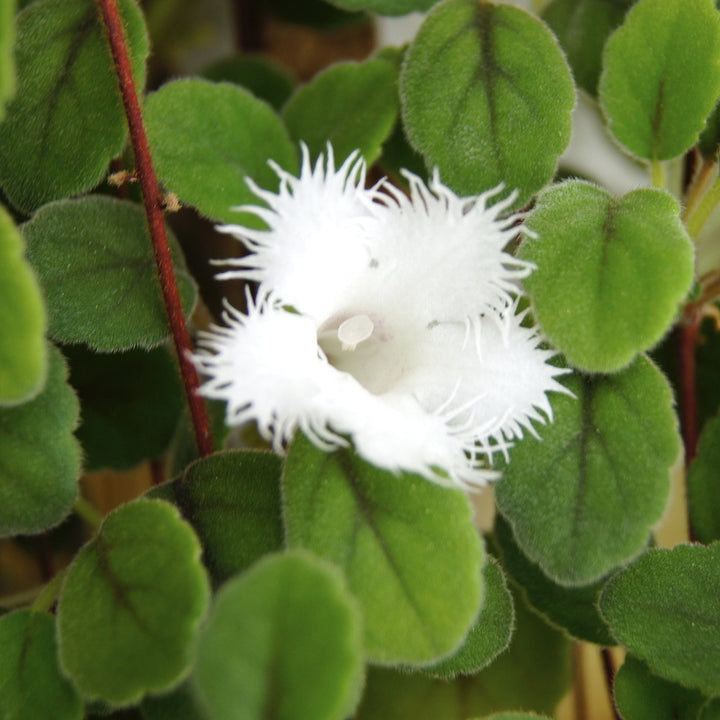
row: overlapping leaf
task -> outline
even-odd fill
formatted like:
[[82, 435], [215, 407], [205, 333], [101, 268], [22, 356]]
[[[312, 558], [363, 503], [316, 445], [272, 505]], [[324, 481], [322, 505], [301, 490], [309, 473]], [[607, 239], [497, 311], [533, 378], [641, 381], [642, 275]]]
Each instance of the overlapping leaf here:
[[0, 204], [0, 406], [23, 402], [39, 392], [46, 378], [47, 363], [45, 339], [46, 315], [38, 284], [33, 272], [23, 257], [24, 245], [21, 237], [4, 208]]
[[315, 77], [312, 82], [298, 90], [285, 107], [283, 116], [293, 140], [305, 142], [313, 157], [326, 151], [327, 143], [331, 143], [337, 160], [341, 161], [357, 148], [371, 164], [379, 154], [382, 143], [388, 138], [398, 115], [397, 71], [393, 64], [380, 60], [370, 60], [362, 63], [343, 63], [335, 65]]
[[145, 110], [146, 127], [158, 176], [168, 189], [176, 193], [184, 203], [191, 205], [210, 218], [230, 222], [245, 222], [247, 215], [242, 216], [231, 208], [248, 203], [257, 204], [258, 200], [245, 183], [250, 176], [259, 186], [275, 190], [279, 182], [276, 174], [267, 164], [271, 159], [292, 173], [298, 165], [295, 150], [282, 123], [270, 106], [242, 88], [226, 83], [212, 83], [198, 78], [169, 82], [146, 99]]
[[[0, 125], [0, 184], [13, 204], [28, 214], [43, 203], [83, 192], [95, 186], [105, 174], [110, 160], [121, 152], [127, 138], [127, 126], [108, 44], [97, 5], [93, 0], [42, 0], [31, 5], [18, 16], [15, 55], [17, 66], [17, 91], [8, 106], [5, 119]], [[144, 64], [148, 51], [148, 41], [142, 16], [133, 0], [121, 0], [119, 4], [137, 86], [144, 86]]]
[[575, 99], [573, 82], [566, 62], [553, 36], [539, 20], [517, 8], [472, 0], [450, 0], [438, 5], [428, 16], [408, 52], [401, 78], [402, 113], [409, 139], [430, 166], [437, 166], [444, 181], [460, 194], [477, 194], [503, 182], [507, 188], [519, 190], [518, 204], [523, 204], [552, 178], [558, 158], [570, 140], [571, 114]]
[[[157, 270], [144, 212], [139, 205], [103, 196], [89, 196], [75, 200], [58, 201], [44, 206], [21, 228], [27, 244], [27, 255], [38, 275], [48, 307], [50, 336], [63, 343], [84, 343], [97, 350], [111, 352], [140, 347], [150, 348], [159, 344], [168, 337], [170, 332], [157, 274]], [[179, 251], [175, 251], [175, 272], [181, 299], [186, 315], [190, 315], [195, 303], [196, 293], [193, 281], [184, 269]]]
[[280, 720], [343, 720], [351, 715], [359, 696], [363, 677], [361, 615], [339, 572], [307, 553], [294, 551], [281, 555], [269, 556], [241, 576], [227, 583], [220, 592], [200, 638], [194, 680], [202, 702], [215, 720], [263, 720], [271, 717]]
[[600, 599], [600, 608], [614, 635], [632, 653], [646, 662], [652, 671], [661, 677], [701, 691], [710, 696], [720, 695], [720, 644], [716, 641], [720, 634], [720, 542], [709, 546], [680, 545], [670, 550], [659, 549], [649, 550], [630, 566], [619, 573], [609, 581]]
[[281, 549], [283, 542], [280, 495], [281, 462], [277, 456], [267, 452], [251, 451], [230, 451], [217, 453], [189, 465], [180, 478], [152, 491], [151, 495], [169, 500], [177, 504], [185, 518], [194, 526], [203, 544], [204, 561], [216, 581], [220, 582], [244, 570], [264, 555]]
[[563, 381], [576, 397], [560, 396], [553, 400], [554, 423], [543, 429], [542, 440], [527, 437], [512, 450], [512, 458], [497, 486], [497, 504], [513, 529], [514, 536], [523, 552], [540, 566], [546, 575], [564, 585], [588, 585], [640, 552], [646, 544], [651, 526], [658, 521], [665, 507], [669, 490], [669, 469], [680, 452], [671, 392], [663, 375], [642, 355], [629, 368], [613, 376], [575, 376]]
[[69, 570], [58, 605], [58, 623], [61, 665], [85, 698], [97, 698], [115, 705], [135, 704], [145, 693], [167, 690], [178, 684], [189, 671], [197, 628], [208, 603], [209, 589], [205, 571], [200, 562], [200, 546], [190, 526], [181, 519], [176, 509], [163, 501], [142, 499], [122, 506], [106, 518], [97, 536], [79, 552]]
[[690, 467], [687, 480], [688, 486], [688, 498], [691, 521], [695, 533], [701, 542], [710, 543], [720, 539], [720, 495], [718, 491], [718, 469], [720, 465], [720, 414], [706, 424], [701, 435], [697, 456]]
[[12, 408], [0, 408], [0, 536], [41, 532], [62, 522], [78, 495], [77, 483], [81, 466], [81, 450], [73, 434], [78, 420], [78, 402], [66, 379], [67, 372], [63, 358], [57, 350], [50, 346], [48, 374], [44, 389], [33, 400]]
[[62, 675], [58, 666], [54, 617], [46, 613], [21, 610], [0, 617], [0, 689], [0, 716], [9, 720], [46, 720], [50, 718], [57, 720], [80, 720], [84, 716], [82, 701], [69, 681]]
[[536, 264], [537, 268], [525, 282], [538, 321], [547, 336], [575, 367], [594, 372], [614, 371], [628, 364], [636, 354], [649, 348], [661, 338], [673, 320], [679, 302], [691, 287], [694, 272], [692, 244], [678, 216], [680, 206], [668, 193], [654, 189], [639, 189], [618, 200], [598, 187], [582, 181], [570, 181], [553, 187], [543, 195], [527, 224], [539, 237], [523, 243], [522, 257]]
[[324, 453], [299, 434], [294, 441], [287, 459], [283, 480], [284, 517], [288, 544], [292, 547], [303, 547], [341, 567], [364, 612], [366, 650], [369, 658], [381, 663], [426, 664], [449, 654], [460, 645], [477, 614], [482, 596], [480, 576], [484, 553], [472, 520], [468, 499], [460, 492], [435, 485], [417, 476], [406, 474], [394, 475], [370, 465], [348, 450]]
[[630, 152], [644, 159], [666, 160], [678, 156], [694, 144], [720, 94], [720, 16], [713, 0], [639, 0], [628, 13], [624, 22], [609, 39], [604, 52], [604, 67], [599, 86], [599, 96], [613, 134]]
[[13, 1], [8, 0], [0, 4], [0, 123], [5, 115], [5, 104], [13, 95], [15, 88], [15, 68], [13, 48], [15, 40], [15, 9]]

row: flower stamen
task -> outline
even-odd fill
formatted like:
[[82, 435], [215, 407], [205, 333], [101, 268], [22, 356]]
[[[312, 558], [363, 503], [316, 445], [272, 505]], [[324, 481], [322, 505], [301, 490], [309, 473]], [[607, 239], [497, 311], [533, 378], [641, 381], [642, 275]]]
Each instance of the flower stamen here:
[[374, 323], [368, 315], [364, 314], [361, 314], [350, 317], [339, 325], [337, 332], [337, 336], [343, 351], [354, 351], [359, 344], [370, 337], [374, 330]]

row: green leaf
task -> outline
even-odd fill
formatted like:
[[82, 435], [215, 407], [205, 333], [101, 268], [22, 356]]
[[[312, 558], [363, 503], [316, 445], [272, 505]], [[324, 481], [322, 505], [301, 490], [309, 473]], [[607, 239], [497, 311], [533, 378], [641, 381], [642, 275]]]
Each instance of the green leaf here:
[[558, 38], [571, 66], [576, 83], [593, 96], [597, 94], [597, 88], [602, 66], [602, 54], [607, 37], [621, 22], [628, 8], [633, 4], [633, 0], [553, 0], [543, 10], [541, 16]]
[[39, 392], [46, 378], [47, 364], [45, 339], [46, 315], [37, 281], [32, 270], [24, 258], [24, 242], [4, 208], [0, 204], [0, 406], [24, 402]]
[[160, 696], [148, 696], [142, 701], [141, 710], [143, 720], [205, 720], [199, 709], [190, 683], [186, 682], [170, 693]]
[[444, 181], [460, 194], [476, 194], [502, 183], [510, 190], [518, 189], [517, 204], [522, 205], [552, 178], [559, 157], [569, 142], [575, 93], [568, 66], [553, 36], [541, 22], [527, 13], [514, 7], [470, 0], [451, 0], [440, 4], [429, 14], [408, 52], [401, 78], [402, 111], [408, 138], [430, 166], [437, 166]]
[[29, 402], [12, 408], [0, 408], [0, 536], [39, 533], [60, 523], [67, 515], [77, 496], [77, 483], [81, 467], [80, 446], [72, 433], [78, 422], [78, 401], [66, 381], [67, 372], [63, 358], [57, 350], [50, 346], [47, 381], [42, 392]]
[[701, 693], [664, 680], [651, 673], [643, 662], [629, 655], [617, 673], [614, 684], [614, 694], [615, 702], [624, 720], [697, 720], [699, 711], [706, 699]]
[[528, 437], [514, 447], [512, 458], [496, 488], [497, 505], [511, 525], [518, 545], [529, 558], [539, 564], [545, 575], [564, 585], [588, 585], [640, 552], [646, 544], [651, 526], [661, 518], [669, 494], [669, 470], [680, 450], [671, 392], [663, 375], [642, 355], [629, 368], [613, 376], [572, 376], [564, 382], [576, 397], [557, 396], [552, 403], [556, 421], [543, 430], [542, 440]]
[[382, 15], [387, 15], [394, 16], [407, 14], [411, 12], [429, 10], [438, 0], [329, 0], [333, 4], [351, 11], [364, 10]]
[[[86, 191], [95, 186], [106, 173], [109, 161], [122, 151], [127, 135], [126, 121], [108, 43], [96, 3], [91, 0], [39, 0], [18, 15], [15, 54], [17, 66], [17, 92], [7, 108], [7, 115], [0, 127], [0, 183], [11, 202], [27, 214], [44, 203]], [[133, 0], [121, 0], [119, 7], [124, 23], [136, 84], [142, 89], [145, 77], [144, 63], [148, 53], [148, 41], [141, 12]]]
[[81, 720], [84, 714], [82, 702], [72, 686], [61, 674], [58, 665], [54, 618], [49, 614], [27, 610], [22, 610], [0, 617], [0, 689], [0, 716], [5, 720]]
[[138, 350], [119, 354], [97, 354], [81, 346], [69, 346], [63, 349], [70, 366], [70, 383], [78, 394], [81, 405], [81, 424], [77, 432], [85, 453], [85, 466], [88, 471], [106, 467], [128, 469], [147, 459], [159, 457], [167, 448], [174, 435], [184, 404], [183, 390], [176, 365], [166, 348], [161, 347], [151, 351]]
[[473, 524], [469, 502], [462, 492], [435, 485], [417, 476], [401, 473], [397, 475], [375, 468], [347, 449], [325, 454], [298, 433], [288, 455], [283, 478], [284, 517], [288, 546], [301, 546], [341, 567], [355, 596], [359, 599], [364, 612], [366, 653], [371, 660], [381, 663], [426, 664], [450, 654], [460, 645], [477, 614], [482, 595], [480, 576], [484, 552]]
[[720, 695], [720, 644], [716, 641], [720, 635], [720, 542], [710, 546], [681, 545], [669, 550], [661, 549], [649, 550], [630, 566], [613, 577], [608, 583], [600, 599], [600, 609], [615, 636], [630, 652], [644, 660], [653, 672], [663, 678], [700, 690], [708, 695]]
[[522, 243], [522, 258], [537, 264], [537, 269], [523, 282], [531, 298], [537, 319], [548, 339], [578, 368], [593, 372], [612, 372], [628, 364], [635, 355], [658, 342], [673, 320], [679, 303], [692, 285], [694, 270], [692, 243], [678, 215], [680, 207], [670, 195], [659, 189], [639, 189], [617, 199], [598, 187], [582, 181], [570, 181], [555, 186], [541, 196], [539, 204], [528, 220], [528, 226], [540, 236]]
[[[50, 336], [63, 343], [84, 343], [99, 351], [112, 352], [139, 347], [151, 348], [163, 342], [170, 334], [161, 293], [152, 246], [143, 209], [138, 205], [104, 196], [89, 196], [75, 200], [60, 201], [44, 206], [21, 228], [27, 244], [27, 256], [37, 273], [47, 302]], [[196, 293], [193, 281], [184, 269], [179, 251], [175, 251], [175, 272], [185, 316], [189, 316], [195, 304]], [[175, 240], [170, 236], [171, 247]]]
[[[509, 713], [501, 713], [492, 715], [482, 719], [483, 720], [550, 720], [545, 716], [540, 716], [533, 713], [530, 714], [526, 713], [518, 713], [513, 712]], [[477, 720], [482, 720], [478, 718]]]
[[334, 65], [318, 75], [294, 94], [282, 113], [291, 136], [295, 141], [307, 143], [312, 158], [324, 152], [328, 142], [332, 143], [337, 161], [341, 161], [357, 148], [370, 164], [378, 157], [382, 143], [389, 137], [398, 115], [397, 70], [391, 63], [380, 60], [369, 60], [362, 63], [348, 62]]
[[671, 159], [683, 153], [694, 144], [720, 94], [720, 16], [712, 0], [639, 0], [628, 13], [624, 22], [608, 40], [604, 55], [604, 66], [599, 85], [599, 96], [612, 133], [630, 152], [641, 158], [659, 160]]
[[509, 650], [503, 654], [488, 667], [473, 677], [461, 677], [451, 681], [433, 679], [421, 674], [411, 674], [380, 668], [369, 668], [365, 694], [355, 720], [466, 720], [470, 717], [487, 715], [494, 712], [511, 711], [521, 707], [552, 715], [556, 705], [570, 684], [570, 663], [568, 642], [560, 632], [551, 628], [525, 606], [521, 599], [516, 598], [516, 627]]
[[707, 702], [698, 716], [697, 720], [720, 720], [720, 698], [715, 698], [707, 701]]
[[135, 704], [145, 693], [167, 690], [178, 684], [188, 673], [193, 657], [192, 649], [198, 626], [208, 604], [209, 590], [205, 572], [200, 562], [200, 546], [194, 534], [173, 506], [162, 501], [141, 499], [122, 506], [106, 517], [97, 537], [80, 550], [68, 572], [58, 606], [58, 622], [61, 667], [86, 698], [98, 698], [114, 705]]
[[248, 55], [240, 55], [230, 57], [217, 61], [203, 71], [202, 76], [213, 82], [227, 82], [244, 87], [251, 92], [258, 98], [270, 104], [275, 110], [279, 112], [292, 93], [295, 85], [295, 81], [288, 71], [283, 68], [268, 57]]
[[194, 527], [202, 542], [204, 562], [215, 581], [220, 582], [246, 569], [263, 555], [280, 550], [283, 544], [280, 492], [281, 461], [277, 456], [267, 452], [253, 451], [228, 451], [216, 453], [189, 465], [180, 478], [151, 491], [152, 496], [166, 499], [178, 505], [183, 515]]
[[15, 92], [15, 69], [13, 48], [15, 41], [15, 0], [4, 0], [0, 5], [0, 123], [3, 119], [5, 114], [5, 105]]
[[716, 160], [718, 152], [718, 146], [720, 143], [720, 105], [717, 105], [707, 119], [706, 124], [699, 138], [698, 147], [703, 156], [708, 159]]
[[245, 204], [257, 204], [258, 200], [245, 183], [249, 176], [262, 187], [274, 190], [279, 185], [277, 176], [267, 163], [271, 159], [292, 173], [298, 168], [295, 150], [281, 121], [270, 107], [247, 91], [227, 83], [214, 84], [199, 78], [169, 82], [146, 99], [144, 118], [157, 173], [161, 181], [185, 203], [194, 206], [203, 214], [211, 218], [228, 222], [240, 222], [240, 214], [231, 208]]
[[495, 537], [502, 553], [503, 567], [520, 588], [526, 601], [546, 619], [551, 623], [564, 629], [575, 638], [605, 646], [615, 645], [614, 640], [601, 616], [597, 607], [597, 602], [605, 580], [578, 587], [567, 587], [557, 584], [543, 573], [539, 566], [526, 557], [515, 541], [509, 524], [498, 513], [495, 523]]
[[473, 675], [491, 663], [510, 643], [514, 626], [514, 611], [512, 597], [507, 587], [501, 567], [494, 558], [488, 557], [483, 570], [483, 584], [485, 591], [484, 603], [479, 614], [459, 650], [449, 658], [424, 670], [432, 676], [451, 678], [457, 675]]
[[342, 720], [351, 714], [359, 697], [363, 678], [361, 616], [339, 573], [308, 553], [292, 551], [284, 554], [269, 556], [241, 576], [227, 583], [218, 594], [214, 607], [200, 638], [194, 679], [201, 700], [214, 720], [261, 720], [272, 717], [278, 720]]
[[690, 467], [687, 480], [687, 490], [691, 523], [698, 540], [707, 544], [720, 539], [720, 497], [718, 493], [718, 467], [720, 467], [720, 414], [705, 425], [700, 438], [697, 455]]

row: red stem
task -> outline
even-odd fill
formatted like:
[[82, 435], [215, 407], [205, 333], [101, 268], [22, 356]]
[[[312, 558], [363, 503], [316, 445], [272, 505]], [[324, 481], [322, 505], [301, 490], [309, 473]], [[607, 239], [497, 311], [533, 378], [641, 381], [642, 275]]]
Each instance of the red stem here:
[[154, 171], [130, 63], [121, 20], [115, 0], [98, 0], [107, 32], [129, 128], [136, 165], [136, 173], [140, 184], [166, 310], [173, 338], [192, 419], [198, 450], [201, 457], [212, 454], [213, 448], [208, 419], [202, 399], [198, 393], [199, 381], [195, 367], [189, 357], [192, 347], [180, 300], [164, 223], [163, 210], [163, 198]]

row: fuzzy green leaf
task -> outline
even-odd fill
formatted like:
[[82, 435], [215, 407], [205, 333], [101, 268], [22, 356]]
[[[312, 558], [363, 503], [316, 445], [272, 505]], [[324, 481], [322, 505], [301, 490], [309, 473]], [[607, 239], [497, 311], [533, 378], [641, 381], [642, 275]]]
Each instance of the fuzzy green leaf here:
[[283, 480], [284, 518], [288, 545], [303, 547], [341, 567], [364, 611], [366, 650], [369, 658], [380, 663], [424, 664], [448, 655], [458, 647], [478, 613], [482, 595], [480, 578], [484, 551], [473, 524], [469, 502], [462, 492], [437, 486], [417, 476], [404, 473], [396, 475], [371, 466], [349, 450], [342, 449], [332, 453], [323, 452], [298, 433], [287, 458]]
[[720, 635], [720, 542], [709, 546], [681, 545], [670, 550], [660, 549], [649, 550], [630, 566], [613, 577], [608, 583], [600, 598], [600, 609], [615, 636], [630, 652], [644, 660], [653, 672], [663, 678], [700, 690], [709, 696], [720, 695], [720, 644], [716, 641]]
[[10, 408], [0, 408], [0, 536], [41, 532], [60, 523], [68, 513], [77, 496], [77, 483], [81, 467], [80, 446], [72, 433], [78, 422], [78, 401], [66, 381], [67, 372], [63, 358], [57, 350], [50, 346], [47, 381], [41, 393], [25, 404]]
[[382, 15], [394, 16], [407, 14], [411, 12], [429, 10], [438, 0], [329, 0], [333, 4], [351, 11], [355, 11], [364, 10]]
[[308, 720], [342, 720], [351, 714], [359, 697], [363, 676], [361, 615], [339, 572], [307, 553], [292, 551], [284, 554], [269, 556], [239, 577], [227, 583], [221, 590], [200, 638], [194, 680], [201, 700], [214, 720]]
[[444, 181], [460, 194], [476, 194], [502, 183], [509, 189], [519, 190], [518, 204], [522, 205], [552, 178], [559, 157], [569, 142], [575, 92], [568, 66], [553, 36], [540, 21], [518, 8], [473, 0], [450, 0], [438, 5], [428, 16], [408, 52], [401, 78], [402, 113], [408, 137], [430, 166], [437, 166]]
[[632, 154], [645, 159], [666, 160], [680, 155], [694, 144], [720, 94], [720, 16], [713, 0], [639, 0], [628, 13], [623, 24], [612, 35], [605, 48], [604, 67], [599, 86], [599, 96], [612, 133]]
[[[21, 228], [27, 245], [27, 256], [37, 273], [47, 302], [50, 336], [63, 343], [84, 343], [99, 351], [114, 352], [140, 347], [150, 348], [159, 344], [169, 336], [169, 328], [161, 293], [152, 246], [143, 209], [139, 205], [103, 196], [89, 196], [79, 199], [54, 202], [42, 208]], [[186, 317], [192, 312], [196, 298], [195, 284], [183, 268], [180, 252], [175, 251], [175, 270], [179, 291]]]
[[714, 698], [707, 701], [707, 702], [697, 717], [697, 720], [720, 720], [720, 698]]
[[488, 557], [483, 570], [483, 584], [485, 591], [484, 603], [479, 614], [459, 650], [449, 658], [423, 670], [432, 676], [450, 678], [459, 675], [473, 675], [491, 663], [509, 645], [514, 627], [514, 611], [512, 597], [508, 589], [501, 567], [494, 558]]
[[639, 189], [617, 199], [598, 187], [582, 181], [570, 181], [553, 187], [543, 195], [527, 224], [540, 238], [524, 241], [520, 256], [536, 264], [537, 268], [525, 282], [538, 321], [550, 341], [578, 368], [593, 372], [611, 372], [627, 365], [635, 355], [658, 342], [674, 318], [678, 305], [692, 284], [694, 272], [692, 243], [679, 217], [679, 205], [669, 194], [657, 189]]
[[81, 700], [68, 680], [63, 677], [58, 666], [54, 617], [48, 614], [21, 609], [0, 618], [0, 716], [5, 720], [80, 720], [83, 716], [83, 706]]
[[[97, 4], [91, 0], [42, 0], [32, 4], [18, 15], [15, 54], [17, 66], [17, 91], [8, 106], [5, 120], [0, 125], [0, 184], [13, 204], [28, 214], [43, 203], [87, 191], [96, 185], [106, 173], [109, 161], [122, 151], [127, 135], [126, 121], [108, 44]], [[136, 83], [141, 88], [144, 84], [144, 63], [148, 53], [148, 41], [142, 16], [134, 0], [120, 0], [119, 7], [123, 19]]]
[[45, 339], [46, 315], [37, 281], [32, 270], [24, 258], [24, 242], [4, 208], [0, 204], [0, 405], [13, 405], [27, 400], [39, 392], [46, 378], [47, 364]]
[[114, 705], [134, 704], [146, 693], [167, 690], [178, 684], [189, 671], [197, 628], [205, 612], [209, 598], [208, 580], [200, 560], [201, 548], [194, 533], [172, 505], [161, 501], [141, 499], [122, 506], [107, 516], [97, 536], [79, 552], [68, 572], [58, 606], [58, 625], [62, 668], [86, 698], [98, 698]]
[[15, 42], [15, 0], [4, 0], [0, 5], [0, 123], [3, 119], [5, 114], [5, 106], [8, 100], [13, 96], [15, 89], [15, 68], [13, 47]]
[[699, 692], [669, 682], [652, 674], [644, 663], [629, 654], [616, 676], [614, 684], [614, 696], [616, 704], [624, 720], [698, 720], [698, 713], [706, 698]]
[[718, 469], [720, 465], [720, 414], [704, 425], [699, 444], [697, 455], [690, 467], [687, 480], [688, 486], [687, 490], [692, 526], [697, 537], [700, 541], [707, 544], [720, 539], [720, 495], [718, 491]]
[[189, 680], [170, 693], [159, 696], [148, 696], [142, 701], [141, 710], [143, 720], [207, 720], [197, 706], [197, 701]]
[[634, 0], [614, 0], [610, 3], [606, 0], [552, 0], [543, 10], [541, 16], [558, 38], [572, 68], [574, 77], [577, 84], [592, 95], [596, 95], [598, 82], [601, 73], [603, 49], [608, 36], [621, 22], [629, 7], [633, 4]]
[[328, 142], [332, 143], [337, 162], [341, 161], [357, 148], [370, 164], [379, 156], [381, 146], [391, 133], [398, 114], [397, 79], [398, 71], [392, 64], [381, 60], [371, 60], [361, 63], [342, 63], [333, 66], [318, 75], [308, 84], [299, 89], [290, 100], [282, 113], [292, 138], [307, 145], [312, 158], [325, 151]]
[[82, 346], [68, 346], [63, 351], [70, 364], [70, 383], [78, 394], [81, 405], [81, 425], [76, 432], [85, 452], [85, 466], [88, 471], [106, 467], [128, 469], [144, 460], [159, 457], [166, 450], [174, 435], [184, 404], [184, 395], [176, 364], [166, 348], [162, 347], [149, 351], [137, 350], [124, 353], [106, 354], [95, 353]]
[[168, 82], [146, 99], [145, 114], [146, 127], [158, 176], [168, 189], [176, 193], [184, 203], [194, 206], [203, 214], [211, 218], [228, 222], [240, 222], [246, 218], [231, 208], [245, 204], [257, 204], [258, 200], [245, 183], [248, 176], [262, 187], [275, 190], [278, 186], [278, 177], [268, 164], [269, 159], [291, 172], [298, 168], [295, 150], [284, 126], [271, 107], [246, 90], [228, 83], [212, 83], [198, 78]]
[[194, 527], [202, 542], [204, 561], [216, 582], [220, 582], [246, 569], [263, 555], [280, 550], [283, 543], [280, 494], [281, 461], [277, 456], [267, 452], [251, 451], [229, 451], [216, 453], [189, 465], [180, 478], [151, 491], [151, 496], [166, 499], [178, 505], [183, 515]]
[[576, 397], [560, 396], [553, 400], [555, 422], [543, 430], [542, 440], [529, 437], [518, 443], [496, 489], [497, 504], [513, 529], [514, 535], [522, 551], [556, 582], [568, 585], [589, 585], [644, 549], [651, 527], [663, 514], [669, 491], [669, 470], [679, 453], [679, 442], [671, 392], [662, 374], [642, 355], [629, 368], [613, 376], [573, 376], [564, 382]]
[[598, 598], [604, 583], [603, 579], [587, 586], [573, 587], [566, 587], [556, 583], [545, 575], [539, 566], [526, 557], [515, 541], [510, 527], [501, 515], [497, 515], [495, 523], [495, 537], [501, 550], [504, 568], [521, 589], [529, 605], [539, 612], [551, 623], [564, 629], [575, 638], [605, 646], [614, 645], [614, 640], [598, 611], [597, 604]]
[[560, 632], [549, 627], [520, 600], [516, 604], [516, 627], [509, 650], [475, 676], [458, 678], [452, 681], [432, 679], [422, 674], [409, 674], [388, 669], [370, 668], [365, 693], [355, 720], [463, 720], [475, 716], [481, 717], [496, 712], [515, 710], [522, 707], [549, 714], [553, 713], [555, 706], [569, 686], [570, 674], [568, 643]]
[[229, 82], [243, 87], [251, 92], [258, 98], [270, 104], [276, 111], [280, 111], [292, 93], [295, 83], [289, 72], [265, 56], [242, 55], [228, 57], [214, 63], [203, 71], [202, 76], [213, 82]]

